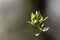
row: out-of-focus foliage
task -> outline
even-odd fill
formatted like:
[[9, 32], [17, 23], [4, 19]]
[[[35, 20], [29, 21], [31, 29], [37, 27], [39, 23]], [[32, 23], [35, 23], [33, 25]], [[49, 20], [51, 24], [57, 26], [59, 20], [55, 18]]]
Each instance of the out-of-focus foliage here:
[[32, 26], [33, 24], [33, 26], [37, 32], [36, 34], [35, 32], [35, 36], [39, 36], [39, 34], [44, 32], [48, 31], [49, 27], [44, 27], [44, 21], [45, 21], [49, 18], [47, 17], [44, 18], [40, 13], [41, 12], [36, 11], [34, 14], [32, 11], [31, 16], [30, 20], [31, 19], [32, 20], [27, 22], [30, 23]]

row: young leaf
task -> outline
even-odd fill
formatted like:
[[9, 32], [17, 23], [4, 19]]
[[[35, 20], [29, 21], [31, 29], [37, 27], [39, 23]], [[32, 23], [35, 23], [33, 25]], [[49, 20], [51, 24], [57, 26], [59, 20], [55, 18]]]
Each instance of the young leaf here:
[[33, 12], [31, 15], [31, 22], [34, 23], [35, 18], [35, 14]]
[[40, 25], [42, 26], [40, 27], [44, 27], [44, 23]]
[[40, 17], [39, 16], [39, 12], [37, 10], [36, 12], [36, 18]]
[[41, 23], [43, 22], [43, 18], [42, 16], [39, 20], [40, 24]]
[[39, 33], [36, 33], [35, 36], [39, 36]]
[[32, 22], [28, 21], [27, 22], [31, 24], [32, 24]]
[[49, 17], [45, 17], [43, 21], [47, 20], [48, 18]]
[[38, 26], [38, 30], [39, 32], [43, 30], [42, 28]]
[[34, 24], [37, 23], [37, 19], [35, 19], [34, 22]]
[[44, 27], [42, 31], [45, 32], [49, 30], [49, 27], [45, 27], [45, 29]]

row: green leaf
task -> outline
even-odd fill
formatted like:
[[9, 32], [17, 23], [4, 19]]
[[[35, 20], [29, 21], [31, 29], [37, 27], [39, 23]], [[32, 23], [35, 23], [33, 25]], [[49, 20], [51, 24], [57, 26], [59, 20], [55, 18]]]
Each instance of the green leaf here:
[[36, 18], [40, 17], [39, 16], [39, 12], [37, 10], [35, 16], [36, 14]]
[[35, 18], [35, 14], [33, 12], [31, 15], [31, 19], [32, 25], [34, 22]]
[[43, 17], [40, 17], [39, 22], [42, 23], [43, 21]]
[[38, 26], [38, 30], [39, 32], [43, 30], [40, 26]]
[[43, 21], [46, 21], [48, 18], [49, 17], [45, 17]]

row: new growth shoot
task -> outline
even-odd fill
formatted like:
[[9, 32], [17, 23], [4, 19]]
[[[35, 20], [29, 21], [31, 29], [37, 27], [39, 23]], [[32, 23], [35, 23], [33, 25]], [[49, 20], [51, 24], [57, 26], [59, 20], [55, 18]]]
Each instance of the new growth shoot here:
[[36, 11], [34, 14], [32, 11], [31, 16], [30, 20], [31, 18], [31, 20], [27, 22], [29, 23], [33, 26], [35, 30], [36, 30], [34, 34], [35, 36], [39, 36], [39, 34], [45, 32], [49, 30], [49, 27], [45, 27], [44, 23], [48, 18], [49, 17], [45, 17], [45, 18], [41, 15], [39, 11]]

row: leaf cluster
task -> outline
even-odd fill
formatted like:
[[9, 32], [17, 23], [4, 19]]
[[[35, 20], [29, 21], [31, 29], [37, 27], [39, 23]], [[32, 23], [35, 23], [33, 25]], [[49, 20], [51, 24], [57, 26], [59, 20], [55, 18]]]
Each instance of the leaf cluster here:
[[32, 20], [27, 22], [30, 23], [32, 26], [33, 24], [34, 29], [36, 29], [35, 37], [36, 36], [40, 36], [38, 35], [42, 32], [48, 31], [49, 27], [44, 27], [44, 22], [49, 18], [47, 17], [44, 18], [39, 11], [36, 11], [34, 14], [32, 11], [31, 16], [30, 20], [31, 19]]

